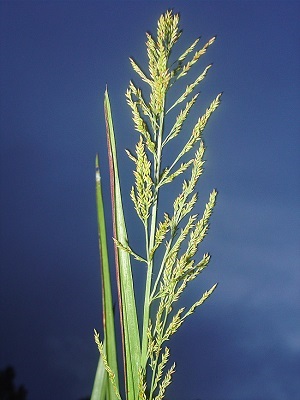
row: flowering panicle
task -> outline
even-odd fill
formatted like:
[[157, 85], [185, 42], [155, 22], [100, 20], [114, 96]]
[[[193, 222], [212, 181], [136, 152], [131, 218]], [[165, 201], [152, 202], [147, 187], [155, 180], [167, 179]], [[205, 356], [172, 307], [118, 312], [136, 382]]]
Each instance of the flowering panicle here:
[[[146, 232], [148, 276], [144, 309], [144, 345], [149, 347], [142, 354], [142, 366], [145, 376], [152, 376], [149, 399], [163, 399], [166, 388], [170, 382], [174, 367], [167, 371], [163, 377], [163, 372], [169, 359], [169, 348], [163, 348], [163, 343], [178, 330], [185, 318], [209, 297], [215, 287], [207, 292], [187, 311], [183, 307], [174, 312], [173, 308], [189, 282], [196, 278], [210, 262], [210, 255], [205, 253], [198, 263], [194, 258], [197, 254], [199, 246], [208, 231], [210, 218], [216, 201], [217, 192], [213, 189], [201, 218], [192, 213], [196, 205], [198, 197], [195, 188], [203, 171], [205, 147], [202, 137], [202, 133], [210, 117], [220, 103], [221, 93], [216, 97], [195, 124], [185, 144], [169, 166], [162, 166], [163, 154], [169, 142], [182, 134], [185, 121], [198, 98], [198, 93], [187, 99], [206, 76], [213, 64], [209, 64], [193, 82], [188, 84], [183, 92], [170, 107], [166, 109], [167, 92], [179, 79], [184, 77], [206, 52], [209, 46], [213, 44], [216, 38], [212, 38], [199, 50], [195, 50], [200, 39], [197, 39], [170, 65], [170, 55], [182, 32], [179, 28], [179, 15], [168, 11], [158, 20], [157, 37], [147, 34], [148, 73], [144, 72], [134, 59], [130, 59], [133, 68], [140, 78], [150, 86], [149, 100], [144, 97], [141, 89], [131, 82], [126, 93], [127, 102], [131, 109], [135, 126], [140, 135], [140, 139], [136, 147], [136, 157], [127, 152], [136, 165], [135, 176], [135, 186], [131, 191], [131, 198], [138, 215], [145, 227], [149, 223], [149, 228]], [[183, 181], [181, 193], [173, 201], [173, 215], [165, 213], [163, 221], [157, 223], [158, 193], [163, 186], [172, 182], [190, 169], [190, 178]], [[167, 113], [186, 100], [185, 105], [179, 112], [167, 133], [165, 126]], [[156, 309], [156, 316], [153, 326], [150, 320], [149, 308]], [[199, 145], [190, 159], [181, 161], [182, 157], [194, 150], [198, 141]], [[157, 249], [165, 242], [163, 255], [156, 256]], [[186, 223], [182, 226], [182, 221], [187, 217]]]
[[[142, 354], [141, 366], [145, 376], [141, 382], [147, 382], [146, 376], [151, 376], [150, 399], [161, 400], [174, 372], [173, 366], [163, 375], [170, 356], [169, 347], [163, 348], [163, 344], [176, 332], [187, 317], [210, 296], [216, 285], [208, 291], [186, 311], [184, 306], [174, 312], [173, 307], [183, 293], [189, 282], [196, 278], [210, 262], [210, 255], [205, 253], [199, 262], [195, 261], [199, 246], [208, 231], [210, 218], [216, 201], [217, 192], [213, 189], [202, 216], [198, 221], [198, 214], [192, 214], [198, 198], [195, 188], [203, 171], [205, 147], [202, 137], [202, 133], [210, 117], [220, 103], [221, 93], [217, 96], [196, 123], [185, 144], [169, 166], [162, 167], [163, 153], [169, 142], [182, 134], [184, 124], [199, 95], [195, 93], [192, 98], [188, 98], [194, 90], [206, 76], [213, 64], [208, 65], [194, 81], [188, 84], [183, 92], [170, 107], [166, 109], [167, 93], [176, 82], [187, 75], [190, 70], [206, 52], [209, 46], [213, 44], [216, 38], [212, 38], [199, 50], [195, 50], [199, 42], [199, 38], [170, 65], [170, 56], [174, 46], [181, 35], [179, 28], [179, 15], [167, 11], [158, 21], [157, 34], [156, 38], [147, 32], [148, 73], [144, 72], [133, 59], [129, 59], [133, 68], [142, 80], [150, 86], [149, 100], [144, 97], [141, 89], [131, 82], [126, 93], [127, 102], [131, 109], [135, 126], [140, 135], [140, 139], [136, 147], [136, 157], [127, 152], [136, 165], [135, 175], [135, 185], [131, 191], [131, 198], [137, 213], [146, 228], [147, 260], [148, 273], [144, 311], [143, 343], [147, 348]], [[190, 170], [190, 178], [183, 181], [181, 193], [173, 201], [173, 215], [165, 213], [163, 221], [157, 223], [157, 211], [158, 193], [163, 186], [170, 183], [180, 175], [185, 174]], [[179, 112], [168, 133], [165, 127], [166, 117], [169, 111], [185, 101], [185, 106]], [[189, 160], [180, 161], [182, 157], [193, 150], [198, 141], [199, 145]], [[165, 249], [160, 261], [155, 251], [165, 242]], [[150, 308], [156, 309], [156, 316], [153, 326], [150, 320]], [[182, 221], [187, 217], [186, 223], [182, 226]]]
[[[215, 189], [211, 192], [201, 217], [198, 213], [198, 195], [196, 188], [203, 171], [205, 150], [203, 132], [211, 116], [220, 104], [222, 93], [218, 94], [191, 129], [185, 122], [196, 105], [199, 95], [195, 91], [211, 69], [212, 63], [205, 67], [192, 82], [185, 84], [178, 97], [171, 101], [168, 96], [174, 85], [183, 81], [217, 38], [212, 38], [201, 48], [197, 50], [201, 38], [196, 39], [175, 61], [170, 61], [173, 57], [174, 48], [182, 33], [179, 27], [179, 15], [169, 10], [159, 18], [156, 36], [146, 33], [146, 45], [148, 60], [148, 67], [145, 71], [133, 58], [129, 58], [133, 69], [141, 80], [148, 85], [149, 92], [145, 95], [141, 89], [131, 80], [126, 93], [126, 100], [131, 110], [135, 130], [140, 134], [134, 153], [127, 150], [127, 154], [134, 164], [134, 184], [131, 189], [130, 196], [138, 217], [142, 222], [145, 234], [145, 255], [138, 255], [129, 245], [126, 239], [122, 241], [114, 239], [118, 248], [135, 259], [146, 264], [146, 281], [143, 314], [143, 320], [140, 324], [142, 330], [140, 359], [138, 365], [139, 374], [136, 395], [128, 396], [129, 400], [162, 400], [175, 372], [175, 364], [169, 366], [170, 351], [166, 344], [190, 315], [207, 300], [216, 288], [216, 283], [189, 307], [180, 307], [178, 303], [190, 282], [194, 280], [208, 266], [211, 257], [207, 252], [198, 257], [198, 250], [209, 229], [211, 216], [216, 203], [217, 193]], [[161, 210], [160, 191], [175, 180], [179, 180], [182, 176], [182, 188], [167, 209], [172, 211]], [[174, 149], [168, 158], [171, 162], [164, 166], [165, 155], [172, 140], [176, 140], [180, 136], [183, 144], [174, 156]], [[114, 376], [106, 362], [105, 367], [113, 383]], [[101, 342], [96, 338], [100, 352], [105, 357]], [[170, 111], [179, 108], [172, 122]]]

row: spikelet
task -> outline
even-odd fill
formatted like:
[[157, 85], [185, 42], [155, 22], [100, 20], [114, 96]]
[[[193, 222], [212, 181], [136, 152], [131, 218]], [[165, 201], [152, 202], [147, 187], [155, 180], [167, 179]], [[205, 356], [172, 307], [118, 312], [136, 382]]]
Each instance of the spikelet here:
[[157, 396], [156, 395], [155, 400], [162, 400], [164, 397], [166, 389], [170, 384], [172, 379], [172, 375], [175, 371], [175, 363], [173, 363], [173, 364], [169, 370], [167, 372], [162, 382], [159, 386], [159, 392]]
[[187, 62], [184, 66], [181, 67], [181, 72], [178, 74], [177, 79], [178, 79], [186, 75], [194, 64], [199, 60], [202, 55], [206, 53], [208, 47], [212, 44], [213, 44], [216, 39], [216, 37], [213, 37], [203, 46], [204, 47], [196, 52], [195, 53], [191, 61]]
[[188, 243], [188, 247], [184, 257], [187, 260], [191, 259], [196, 253], [199, 245], [203, 240], [207, 233], [209, 226], [209, 218], [211, 217], [214, 207], [216, 203], [217, 191], [213, 190], [210, 195], [208, 203], [206, 205], [202, 218], [197, 222], [194, 230], [190, 234], [190, 238]]
[[182, 244], [185, 240], [187, 236], [190, 231], [194, 226], [194, 224], [197, 218], [197, 215], [191, 215], [187, 223], [183, 229], [182, 227], [180, 234], [177, 239], [167, 257], [166, 264], [163, 275], [163, 281], [165, 286], [167, 287], [171, 279], [171, 277], [172, 269], [174, 265], [178, 255], [180, 249]]
[[147, 383], [146, 385], [145, 378], [145, 372], [141, 369], [140, 368], [139, 377], [139, 394], [138, 396], [139, 400], [147, 400], [146, 393]]
[[212, 102], [209, 107], [206, 111], [204, 115], [200, 118], [194, 128], [192, 133], [192, 137], [195, 138], [194, 141], [199, 140], [200, 136], [202, 133], [210, 117], [220, 104], [220, 100], [222, 95], [222, 93], [221, 93], [217, 95], [217, 96]]
[[129, 58], [130, 62], [132, 66], [132, 67], [136, 73], [140, 76], [142, 80], [150, 85], [151, 85], [151, 81], [142, 70], [132, 58]]
[[[144, 118], [142, 116], [139, 107], [140, 107], [145, 116], [149, 117], [152, 124], [153, 120], [151, 112], [144, 100], [142, 96], [141, 90], [136, 88], [131, 81], [130, 86], [126, 93], [126, 98], [128, 104], [131, 108], [133, 116], [133, 120], [135, 124], [135, 129], [144, 137], [147, 148], [153, 153], [155, 153], [155, 145], [153, 141], [149, 130], [148, 125]], [[138, 101], [133, 101], [132, 94], [134, 94], [138, 99]]]
[[151, 260], [155, 252], [160, 245], [163, 241], [165, 239], [166, 235], [170, 228], [170, 219], [167, 213], [165, 213], [164, 216], [164, 221], [159, 223], [158, 227], [156, 230], [155, 235], [155, 239], [153, 248], [151, 249], [149, 257], [150, 257]]
[[146, 260], [142, 257], [135, 253], [128, 244], [123, 244], [115, 238], [112, 238], [118, 248], [123, 250], [134, 257], [134, 259], [138, 260], [139, 261], [147, 263], [147, 260]]
[[216, 282], [210, 289], [204, 293], [200, 299], [195, 303], [194, 304], [188, 311], [184, 316], [183, 318], [185, 319], [194, 312], [196, 308], [202, 305], [210, 296], [213, 293], [216, 288], [218, 284]]
[[[154, 115], [158, 116], [164, 109], [165, 104], [164, 99], [172, 76], [168, 68], [168, 61], [170, 54], [172, 48], [179, 38], [181, 33], [178, 29], [179, 17], [177, 14], [173, 15], [171, 11], [168, 11], [161, 16], [158, 22], [157, 35], [157, 41], [155, 41], [149, 33], [147, 36], [147, 40], [146, 44], [149, 61], [149, 71], [151, 78], [151, 90], [149, 107], [153, 110]], [[145, 80], [145, 76], [143, 76], [142, 80]], [[137, 71], [140, 75], [140, 71]]]
[[158, 188], [161, 186], [171, 182], [179, 175], [185, 172], [193, 162], [193, 160], [189, 160], [188, 162], [183, 163], [182, 162], [180, 166], [174, 173], [170, 174], [170, 170], [169, 168], [165, 168], [159, 181], [157, 185], [157, 189]]
[[184, 101], [193, 91], [198, 84], [206, 77], [208, 70], [212, 67], [212, 63], [205, 68], [205, 69], [196, 79], [194, 82], [188, 85], [187, 86], [184, 92], [176, 101], [168, 110], [167, 113], [180, 103]]
[[200, 140], [201, 138], [202, 132], [203, 132], [210, 117], [220, 104], [220, 101], [222, 94], [221, 92], [212, 102], [205, 112], [198, 120], [194, 127], [190, 138], [178, 156], [177, 159], [178, 160], [185, 154], [192, 149], [196, 142]]
[[185, 309], [184, 307], [181, 307], [173, 317], [165, 332], [163, 339], [163, 341], [169, 340], [170, 337], [178, 330], [181, 325], [183, 321], [182, 320], [181, 315]]
[[189, 201], [187, 201], [188, 197], [192, 194], [203, 171], [204, 160], [203, 160], [205, 149], [203, 141], [201, 141], [199, 148], [196, 152], [193, 161], [193, 165], [191, 173], [191, 177], [188, 181], [184, 180], [182, 187], [182, 191], [178, 197], [175, 200], [173, 205], [174, 209], [174, 218], [175, 224], [178, 224], [187, 214], [191, 212], [197, 200], [197, 193], [194, 193]]
[[200, 39], [201, 38], [197, 38], [192, 44], [182, 55], [178, 57], [178, 62], [181, 63], [184, 61], [189, 53], [192, 52], [198, 43]]
[[170, 355], [170, 351], [168, 347], [165, 347], [164, 353], [162, 354], [160, 363], [158, 364], [157, 371], [155, 377], [154, 385], [153, 386], [153, 390], [155, 390], [162, 377], [163, 372], [166, 365], [169, 359]]
[[152, 192], [153, 182], [151, 176], [151, 163], [148, 159], [147, 155], [145, 152], [145, 147], [141, 136], [140, 139], [136, 146], [136, 158], [132, 157], [136, 164], [136, 170], [134, 171], [135, 181], [135, 189], [133, 186], [130, 194], [136, 210], [139, 217], [145, 225], [149, 217], [149, 210], [151, 205], [153, 201], [153, 190]]
[[105, 369], [107, 372], [110, 380], [114, 389], [115, 393], [116, 396], [118, 400], [122, 400], [119, 392], [116, 385], [115, 374], [111, 369], [109, 365], [108, 366], [107, 358], [105, 353], [104, 346], [102, 342], [99, 337], [99, 333], [95, 330], [94, 331], [94, 335], [95, 341], [97, 345], [99, 352], [102, 358]]
[[197, 99], [199, 94], [197, 94], [188, 102], [187, 103], [185, 109], [180, 111], [172, 128], [169, 133], [166, 137], [163, 143], [164, 147], [168, 142], [176, 137], [180, 132], [182, 128], [183, 124], [187, 118], [188, 115], [192, 107], [195, 103]]

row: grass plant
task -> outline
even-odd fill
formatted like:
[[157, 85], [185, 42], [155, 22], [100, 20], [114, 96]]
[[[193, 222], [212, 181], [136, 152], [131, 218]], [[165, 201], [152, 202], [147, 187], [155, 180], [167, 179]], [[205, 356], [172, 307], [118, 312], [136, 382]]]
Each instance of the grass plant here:
[[[125, 400], [162, 400], [175, 372], [175, 363], [170, 364], [170, 350], [167, 343], [188, 317], [209, 298], [216, 288], [216, 283], [189, 307], [179, 306], [179, 301], [189, 285], [209, 264], [210, 256], [207, 252], [199, 259], [198, 248], [208, 231], [210, 219], [216, 202], [217, 190], [211, 191], [201, 216], [197, 212], [199, 208], [196, 189], [199, 179], [203, 172], [205, 148], [203, 137], [203, 131], [210, 117], [220, 104], [221, 94], [216, 96], [188, 134], [185, 122], [199, 95], [195, 90], [211, 68], [210, 64], [191, 82], [182, 89], [182, 93], [172, 100], [169, 94], [171, 88], [185, 78], [215, 41], [215, 36], [197, 50], [199, 43], [199, 37], [176, 59], [172, 60], [174, 47], [183, 32], [179, 28], [179, 15], [167, 10], [158, 20], [156, 38], [147, 32], [148, 69], [146, 73], [135, 60], [130, 59], [133, 69], [148, 88], [147, 95], [131, 80], [125, 96], [131, 110], [135, 129], [138, 133], [138, 140], [134, 152], [126, 151], [134, 166], [134, 185], [131, 190], [130, 196], [144, 232], [144, 248], [137, 250], [132, 248], [127, 236], [111, 107], [107, 88], [104, 97], [104, 109], [108, 147], [115, 256], [115, 269], [109, 264], [100, 171], [98, 157], [96, 161], [96, 192], [102, 277], [103, 320], [104, 334], [103, 341], [95, 330], [95, 339], [100, 355], [92, 396], [92, 400], [108, 400], [123, 399], [121, 393], [125, 393]], [[124, 378], [120, 381], [117, 359], [117, 345], [115, 337], [115, 321], [111, 285], [111, 270], [116, 272], [124, 370]], [[132, 270], [132, 260], [142, 263], [145, 273], [145, 282], [142, 319], [139, 326]], [[172, 212], [165, 211], [166, 205], [160, 201], [161, 190], [184, 176], [180, 193], [171, 204]], [[164, 155], [169, 143], [180, 135], [182, 139], [178, 152], [168, 164], [164, 164]], [[172, 116], [177, 108], [177, 115], [172, 123]]]

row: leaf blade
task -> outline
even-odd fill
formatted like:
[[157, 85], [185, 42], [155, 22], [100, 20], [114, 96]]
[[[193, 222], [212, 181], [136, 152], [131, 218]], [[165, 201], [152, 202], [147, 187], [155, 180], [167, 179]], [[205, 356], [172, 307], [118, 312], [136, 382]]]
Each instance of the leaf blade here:
[[[126, 394], [128, 399], [133, 400], [137, 398], [138, 392], [138, 380], [140, 364], [140, 341], [137, 316], [130, 259], [129, 254], [121, 248], [117, 248], [115, 244], [116, 263], [117, 269], [117, 277], [119, 292], [119, 301], [123, 339], [123, 346], [124, 364], [126, 384]], [[106, 88], [104, 99], [104, 107], [108, 145], [110, 169], [111, 189], [113, 212], [114, 236], [121, 243], [125, 245], [128, 241], [123, 209], [120, 184], [118, 170], [117, 154], [110, 103], [107, 89]]]
[[[107, 360], [110, 367], [115, 374], [116, 378], [115, 379], [118, 390], [119, 390], [117, 354], [115, 333], [114, 314], [112, 296], [110, 271], [108, 255], [107, 243], [106, 226], [104, 209], [102, 192], [101, 179], [99, 165], [99, 159], [97, 155], [95, 164], [96, 174], [96, 193], [97, 215], [98, 226], [99, 246], [100, 257], [101, 279], [102, 288], [103, 324], [105, 343], [105, 351], [107, 356]], [[115, 391], [109, 379], [107, 382], [108, 400], [116, 400]]]

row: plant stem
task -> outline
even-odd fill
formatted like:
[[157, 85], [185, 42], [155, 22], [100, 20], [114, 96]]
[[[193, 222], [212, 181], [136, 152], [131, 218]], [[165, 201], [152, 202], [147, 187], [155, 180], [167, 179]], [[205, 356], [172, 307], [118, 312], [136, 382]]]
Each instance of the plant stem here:
[[165, 262], [172, 246], [172, 245], [174, 237], [173, 234], [166, 248], [165, 252], [161, 265], [159, 272], [156, 279], [150, 296], [150, 302], [153, 301], [154, 296], [155, 298], [155, 293], [159, 282], [164, 269]]
[[142, 342], [141, 365], [142, 369], [146, 367], [147, 359], [147, 347], [148, 341], [147, 332], [149, 324], [150, 312], [151, 296], [151, 289], [153, 269], [154, 257], [149, 258], [151, 249], [153, 248], [155, 239], [155, 235], [157, 216], [158, 203], [159, 193], [159, 189], [158, 185], [160, 176], [161, 161], [162, 151], [162, 141], [164, 125], [164, 119], [165, 115], [164, 106], [162, 112], [161, 110], [160, 119], [159, 130], [157, 140], [157, 157], [154, 158], [154, 164], [155, 192], [154, 202], [152, 207], [150, 229], [149, 245], [147, 253], [148, 263], [147, 268], [147, 272], [145, 293], [144, 306], [143, 325]]

